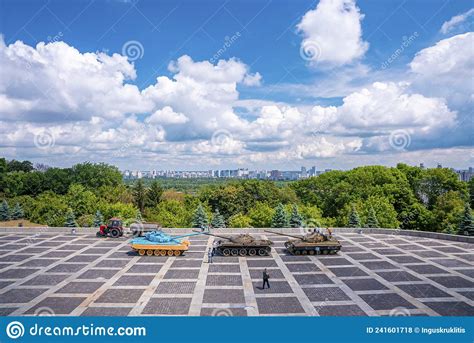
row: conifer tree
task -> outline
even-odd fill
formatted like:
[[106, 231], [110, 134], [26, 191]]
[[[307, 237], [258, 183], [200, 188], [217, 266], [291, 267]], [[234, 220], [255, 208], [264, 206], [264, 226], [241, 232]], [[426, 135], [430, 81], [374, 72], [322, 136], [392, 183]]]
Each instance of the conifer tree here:
[[301, 215], [300, 215], [298, 211], [298, 207], [295, 205], [293, 205], [292, 212], [290, 219], [290, 227], [296, 228], [301, 227], [302, 227], [303, 223], [303, 219]]
[[194, 213], [193, 219], [192, 223], [194, 228], [199, 228], [203, 229], [206, 228], [209, 222], [208, 217], [202, 205], [203, 204], [199, 204]]
[[349, 215], [348, 222], [348, 226], [353, 228], [357, 228], [361, 227], [360, 217], [359, 216], [354, 205], [352, 205], [352, 207], [351, 211]]
[[218, 209], [216, 209], [213, 215], [212, 221], [211, 222], [211, 226], [215, 228], [225, 228], [225, 222], [223, 217], [220, 213]]
[[469, 203], [466, 203], [463, 215], [460, 221], [459, 227], [458, 234], [462, 235], [473, 236], [474, 234], [474, 221], [472, 216], [471, 209]]
[[369, 209], [368, 214], [366, 226], [369, 228], [375, 228], [379, 227], [378, 218], [377, 220], [376, 214], [372, 206]]
[[284, 208], [282, 204], [281, 203], [275, 208], [275, 213], [272, 219], [272, 227], [277, 228], [284, 228], [289, 226], [287, 215]]
[[102, 225], [104, 221], [104, 218], [102, 214], [98, 209], [95, 214], [94, 221], [94, 227], [100, 227], [100, 225]]
[[69, 209], [68, 213], [67, 211], [65, 226], [68, 227], [77, 227], [77, 224], [75, 218], [74, 212], [70, 209]]
[[22, 208], [18, 202], [14, 205], [16, 206], [13, 208], [12, 216], [11, 214], [12, 219], [20, 219], [24, 218], [24, 213]]
[[1, 221], [5, 221], [10, 220], [10, 212], [8, 204], [6, 200], [3, 200], [2, 204], [0, 207], [0, 219]]

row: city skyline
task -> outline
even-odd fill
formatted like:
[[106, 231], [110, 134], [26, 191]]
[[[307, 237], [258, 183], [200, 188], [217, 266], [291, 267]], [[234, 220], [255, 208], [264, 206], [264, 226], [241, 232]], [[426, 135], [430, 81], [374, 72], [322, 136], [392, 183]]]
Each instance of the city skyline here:
[[165, 169], [201, 170], [245, 167], [287, 170], [296, 165], [316, 165], [323, 169], [348, 169], [365, 165], [425, 164], [428, 168], [440, 163], [460, 170], [474, 163], [472, 104], [474, 59], [473, 9], [470, 1], [446, 2], [442, 0], [399, 2], [340, 0], [234, 3], [226, 1], [176, 3], [141, 1], [50, 2], [45, 0], [19, 2], [0, 0], [0, 156], [63, 167], [84, 161], [105, 162], [123, 169], [148, 169], [156, 164]]

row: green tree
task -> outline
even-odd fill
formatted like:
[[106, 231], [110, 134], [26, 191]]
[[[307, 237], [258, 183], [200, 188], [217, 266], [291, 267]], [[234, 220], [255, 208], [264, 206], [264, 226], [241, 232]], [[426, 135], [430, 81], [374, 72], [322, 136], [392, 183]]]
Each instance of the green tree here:
[[194, 228], [199, 228], [203, 229], [206, 228], [209, 223], [208, 217], [201, 203], [200, 203], [196, 209], [194, 213], [192, 224]]
[[159, 223], [163, 227], [175, 228], [185, 227], [189, 227], [191, 224], [191, 219], [189, 219], [188, 210], [182, 201], [174, 200], [163, 200], [154, 208], [146, 209], [146, 218], [150, 221]]
[[272, 223], [271, 223], [273, 228], [284, 228], [289, 226], [288, 218], [282, 203], [279, 203], [275, 210], [275, 213], [272, 219]]
[[367, 227], [372, 228], [378, 228], [379, 226], [379, 225], [376, 214], [372, 206], [369, 209], [366, 225]]
[[66, 198], [68, 205], [78, 218], [84, 214], [93, 214], [97, 206], [97, 198], [93, 192], [87, 189], [83, 186], [79, 184], [71, 184], [67, 193]]
[[20, 204], [17, 202], [14, 207], [12, 213], [11, 218], [15, 220], [24, 218], [24, 212]]
[[429, 231], [433, 231], [434, 216], [432, 212], [428, 210], [425, 206], [419, 203], [414, 203], [408, 207], [399, 214], [400, 228], [406, 230], [414, 230]]
[[430, 231], [442, 232], [448, 230], [451, 232], [458, 229], [459, 219], [461, 217], [465, 207], [465, 202], [457, 191], [449, 191], [438, 196], [435, 203], [432, 211], [434, 216], [433, 226]]
[[0, 208], [0, 220], [2, 221], [6, 221], [10, 220], [10, 210], [8, 204], [6, 200], [3, 200], [2, 204]]
[[144, 211], [147, 193], [142, 179], [138, 179], [135, 183], [133, 190], [134, 202], [135, 206], [136, 205], [142, 214]]
[[251, 221], [249, 217], [241, 213], [239, 213], [234, 215], [229, 218], [229, 227], [234, 228], [247, 228], [251, 227]]
[[157, 180], [154, 180], [150, 185], [150, 187], [147, 192], [146, 195], [146, 199], [145, 203], [146, 207], [156, 207], [159, 203], [164, 190], [163, 189]]
[[66, 215], [66, 219], [65, 224], [66, 227], [77, 227], [77, 225], [74, 213], [72, 210], [73, 209], [69, 209]]
[[94, 227], [100, 227], [104, 222], [104, 218], [100, 210], [97, 210], [94, 217], [93, 223]]
[[474, 208], [474, 177], [471, 177], [471, 178], [468, 183], [469, 192], [470, 204], [471, 208]]
[[267, 203], [262, 202], [258, 202], [248, 211], [248, 216], [251, 222], [250, 223], [252, 227], [267, 227], [265, 228], [271, 227], [272, 219], [274, 215], [275, 211], [274, 209], [270, 207]]
[[289, 222], [290, 226], [294, 228], [301, 227], [303, 226], [303, 219], [298, 210], [298, 209], [297, 205], [293, 205], [292, 211]]
[[220, 214], [218, 209], [217, 208], [214, 212], [213, 217], [211, 222], [211, 226], [215, 228], [225, 228], [225, 222], [223, 216]]
[[354, 205], [352, 205], [351, 211], [348, 218], [348, 226], [353, 228], [357, 228], [361, 227], [361, 223], [359, 215]]
[[64, 226], [64, 218], [68, 210], [68, 206], [65, 197], [56, 194], [50, 191], [48, 191], [43, 193], [36, 197], [32, 205], [30, 212], [30, 221], [41, 224], [46, 224], [49, 226]]
[[458, 230], [458, 234], [462, 235], [473, 236], [474, 234], [474, 221], [472, 215], [471, 209], [469, 203], [466, 203], [464, 210], [464, 212], [459, 224]]
[[88, 162], [84, 162], [86, 163], [77, 164], [73, 166], [71, 170], [72, 178], [74, 183], [78, 183], [89, 189], [98, 189], [102, 186], [108, 185], [115, 186], [122, 184], [122, 175], [117, 167], [113, 166], [103, 163], [98, 163], [96, 164]]

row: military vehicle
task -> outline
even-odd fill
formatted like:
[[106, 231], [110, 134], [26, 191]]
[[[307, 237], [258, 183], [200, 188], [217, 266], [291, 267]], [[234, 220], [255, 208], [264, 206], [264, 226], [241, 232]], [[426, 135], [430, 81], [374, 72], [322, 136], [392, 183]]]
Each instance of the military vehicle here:
[[271, 251], [271, 245], [274, 243], [270, 240], [257, 239], [249, 234], [243, 234], [228, 236], [223, 236], [204, 231], [203, 230], [202, 234], [213, 236], [221, 239], [215, 241], [216, 252], [221, 255], [226, 256], [265, 256], [269, 255]]
[[321, 233], [316, 231], [303, 235], [295, 235], [285, 234], [268, 230], [264, 231], [274, 234], [284, 236], [291, 237], [294, 239], [289, 239], [284, 245], [288, 252], [294, 255], [336, 254], [340, 250], [342, 246], [338, 240], [332, 236], [331, 230], [327, 228], [327, 234]]
[[179, 256], [189, 249], [190, 241], [182, 238], [198, 235], [197, 233], [175, 236], [169, 235], [161, 231], [153, 231], [145, 234], [145, 237], [139, 237], [131, 240], [131, 246], [133, 250], [138, 252], [140, 256], [146, 255], [151, 256]]

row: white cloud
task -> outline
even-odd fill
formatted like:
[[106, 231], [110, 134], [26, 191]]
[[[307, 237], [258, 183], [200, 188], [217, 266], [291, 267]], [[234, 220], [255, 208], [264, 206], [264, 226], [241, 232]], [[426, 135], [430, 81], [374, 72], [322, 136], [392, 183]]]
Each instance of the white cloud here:
[[301, 144], [295, 147], [296, 153], [298, 157], [304, 159], [321, 158], [325, 158], [338, 156], [344, 153], [349, 153], [358, 151], [362, 146], [362, 139], [355, 139], [344, 142], [343, 140], [339, 139], [334, 142], [328, 141], [325, 137], [321, 137], [309, 143]]
[[369, 44], [362, 39], [362, 34], [361, 21], [364, 17], [355, 3], [355, 0], [321, 0], [315, 9], [306, 13], [296, 28], [303, 34], [304, 39], [302, 43], [302, 48], [313, 46], [316, 51], [314, 62], [338, 66], [350, 63], [362, 57], [368, 49]]
[[474, 15], [474, 8], [453, 17], [448, 21], [444, 22], [440, 30], [441, 33], [446, 34], [457, 29], [464, 29], [466, 25], [472, 25], [472, 19]]
[[183, 114], [174, 112], [170, 106], [166, 106], [161, 109], [154, 112], [153, 114], [146, 118], [146, 123], [157, 124], [183, 124], [190, 120]]

